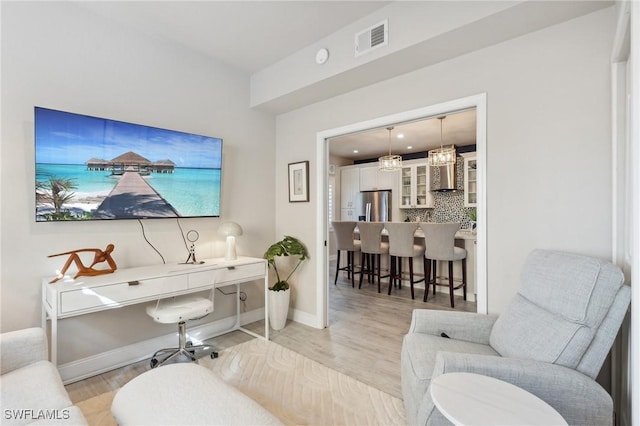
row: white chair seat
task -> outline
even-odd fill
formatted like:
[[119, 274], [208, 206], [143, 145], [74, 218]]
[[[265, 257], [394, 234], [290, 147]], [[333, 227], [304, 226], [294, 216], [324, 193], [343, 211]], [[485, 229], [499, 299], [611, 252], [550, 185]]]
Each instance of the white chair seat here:
[[422, 245], [418, 245], [414, 244], [413, 247], [413, 257], [421, 257], [424, 255], [425, 251], [425, 247]]
[[467, 255], [467, 253], [466, 249], [458, 247], [454, 247], [454, 252], [453, 259], [450, 259], [455, 261], [465, 259]]
[[381, 242], [379, 252], [381, 254], [388, 254], [389, 252], [389, 243], [387, 242]]
[[161, 299], [157, 305], [149, 305], [146, 309], [147, 314], [153, 318], [157, 322], [167, 324], [176, 323], [205, 316], [213, 311], [213, 301], [204, 297], [193, 295], [187, 295], [166, 299]]

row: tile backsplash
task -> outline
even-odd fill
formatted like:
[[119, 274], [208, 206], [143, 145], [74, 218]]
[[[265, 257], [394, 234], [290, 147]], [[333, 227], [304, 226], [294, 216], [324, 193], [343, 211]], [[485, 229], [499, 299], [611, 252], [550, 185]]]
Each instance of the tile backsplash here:
[[458, 191], [454, 192], [434, 192], [434, 208], [430, 209], [404, 209], [405, 219], [409, 219], [409, 221], [421, 221], [442, 223], [449, 222], [460, 222], [462, 230], [469, 228], [470, 223], [469, 212], [475, 210], [475, 208], [464, 207], [463, 177], [464, 175], [464, 161], [462, 157], [458, 157], [456, 168], [456, 175]]

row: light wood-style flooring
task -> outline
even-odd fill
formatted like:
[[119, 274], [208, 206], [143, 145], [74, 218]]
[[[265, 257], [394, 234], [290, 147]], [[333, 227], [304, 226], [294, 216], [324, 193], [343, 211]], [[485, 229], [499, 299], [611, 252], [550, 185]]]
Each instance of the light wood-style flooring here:
[[[409, 326], [413, 309], [441, 309], [450, 310], [448, 293], [438, 293], [435, 297], [430, 293], [428, 303], [422, 303], [423, 288], [416, 289], [416, 299], [411, 301], [408, 283], [404, 281], [401, 289], [394, 288], [390, 297], [386, 292], [388, 286], [385, 278], [382, 283], [382, 293], [377, 293], [377, 284], [368, 284], [366, 277], [360, 290], [357, 281], [353, 289], [345, 274], [339, 277], [337, 285], [333, 285], [334, 272], [330, 274], [330, 323], [328, 328], [317, 329], [290, 321], [282, 331], [271, 331], [271, 340], [337, 371], [341, 372], [396, 397], [401, 398], [400, 375], [400, 354], [402, 339]], [[71, 399], [75, 403], [121, 387], [134, 377], [149, 369], [149, 360], [140, 362], [65, 386]], [[242, 332], [236, 331], [206, 341], [221, 350], [254, 338]], [[457, 295], [455, 301], [456, 310], [476, 312], [476, 302], [463, 301]], [[264, 322], [260, 321], [246, 326], [259, 334], [264, 330]]]

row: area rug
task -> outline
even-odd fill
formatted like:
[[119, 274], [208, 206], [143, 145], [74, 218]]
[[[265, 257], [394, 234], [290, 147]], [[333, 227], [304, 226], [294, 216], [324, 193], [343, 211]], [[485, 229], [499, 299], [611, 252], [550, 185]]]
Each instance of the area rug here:
[[111, 391], [79, 402], [76, 404], [83, 413], [89, 426], [116, 426], [117, 424], [111, 414], [110, 409], [112, 401], [116, 392], [117, 391]]
[[[263, 406], [287, 425], [399, 425], [406, 424], [403, 404], [401, 400], [274, 343], [257, 338], [221, 351], [218, 359], [200, 359], [199, 363], [215, 372], [226, 382], [237, 388]], [[110, 406], [114, 391], [78, 403], [90, 425], [115, 425], [110, 415]]]

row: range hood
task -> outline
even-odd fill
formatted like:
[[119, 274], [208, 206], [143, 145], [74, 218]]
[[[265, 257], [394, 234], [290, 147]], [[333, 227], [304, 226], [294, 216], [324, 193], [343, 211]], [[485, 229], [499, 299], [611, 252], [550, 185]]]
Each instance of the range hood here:
[[457, 190], [456, 183], [456, 163], [437, 167], [431, 167], [431, 191], [436, 192], [454, 192]]

